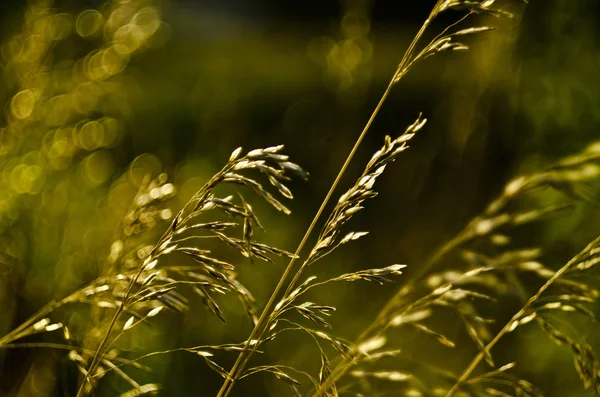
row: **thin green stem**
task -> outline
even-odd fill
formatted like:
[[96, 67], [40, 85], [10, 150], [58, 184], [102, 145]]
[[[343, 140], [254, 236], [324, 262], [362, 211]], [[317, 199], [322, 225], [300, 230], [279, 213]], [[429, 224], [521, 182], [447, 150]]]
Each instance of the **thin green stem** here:
[[[356, 141], [354, 146], [337, 176], [319, 210], [313, 221], [309, 230], [311, 233], [318, 218], [321, 216], [325, 206], [330, 199], [341, 178], [347, 169], [358, 148], [362, 142], [380, 109], [390, 93], [394, 83], [391, 81], [386, 90], [382, 96], [379, 102], [366, 125], [361, 134]], [[292, 280], [289, 284], [285, 294], [287, 296], [291, 290], [296, 284], [306, 266], [306, 261], [295, 274]], [[300, 250], [297, 250], [296, 254], [298, 255]], [[304, 236], [308, 238], [308, 233]], [[304, 238], [302, 243], [305, 243]]]
[[0, 339], [0, 349], [20, 338], [23, 331], [24, 331], [29, 327], [64, 304], [68, 302], [68, 298], [62, 299], [64, 300], [50, 302], [20, 325], [1, 338]]
[[88, 369], [84, 379], [79, 388], [76, 397], [82, 397], [84, 394], [85, 385], [88, 380], [91, 382], [95, 370], [102, 359], [104, 354], [103, 351], [106, 345], [114, 327], [119, 317], [125, 309], [132, 289], [143, 271], [143, 267], [142, 266], [129, 283], [124, 295], [123, 301], [118, 307], [114, 314], [101, 342], [96, 350], [91, 363]]
[[183, 225], [194, 216], [194, 211], [185, 216], [186, 211], [194, 202], [197, 205], [205, 200], [213, 187], [221, 181], [223, 175], [230, 170], [231, 165], [227, 165], [206, 184], [203, 188], [198, 191], [190, 201], [182, 208], [169, 227], [160, 238], [150, 254], [130, 281], [123, 296], [122, 302], [114, 314], [93, 357], [84, 380], [81, 384], [78, 390], [77, 397], [83, 397], [86, 381], [91, 381], [95, 370], [102, 360], [104, 355], [104, 351], [111, 346], [114, 340], [109, 344], [110, 336], [120, 316], [126, 309], [130, 302], [131, 293], [134, 286], [145, 269], [146, 264], [156, 259], [160, 256], [159, 247], [172, 236], [178, 225]]
[[528, 312], [532, 305], [538, 301], [542, 294], [567, 272], [569, 271], [572, 266], [580, 262], [581, 258], [589, 251], [600, 243], [600, 236], [599, 236], [574, 257], [552, 276], [525, 304], [505, 325], [487, 345], [477, 354], [446, 395], [446, 397], [452, 397], [458, 390], [462, 384], [466, 382], [473, 371], [474, 371], [485, 356], [499, 341], [504, 335], [510, 331], [514, 323], [524, 316]]
[[[471, 236], [468, 232], [468, 227], [467, 227], [451, 240], [447, 242], [437, 250], [435, 252], [423, 265], [419, 267], [418, 271], [413, 274], [403, 282], [408, 285], [412, 284], [419, 280], [424, 274], [443, 258], [455, 249], [470, 239]], [[375, 321], [364, 331], [358, 339], [359, 342], [365, 339], [379, 326], [382, 319], [386, 318], [389, 313], [393, 308], [398, 306], [403, 294], [402, 288], [396, 292], [396, 293], [385, 305], [378, 314]]]
[[271, 308], [289, 276], [298, 257], [307, 242], [331, 197], [357, 151], [361, 143], [390, 92], [393, 84], [390, 84], [387, 88], [378, 104], [360, 135], [333, 183], [330, 188], [326, 196], [308, 228], [295, 252], [295, 256], [290, 261], [262, 312], [259, 319], [246, 343], [244, 350], [240, 353], [229, 374], [229, 378], [225, 380], [217, 396], [218, 397], [224, 397], [228, 396], [231, 390], [230, 385], [234, 384], [254, 350], [257, 344], [250, 348], [250, 342], [263, 332], [266, 321], [269, 316]]
[[[364, 128], [355, 143], [311, 223], [295, 252], [295, 257], [291, 259], [263, 310], [259, 319], [246, 342], [245, 348], [239, 355], [218, 393], [217, 397], [228, 397], [239, 375], [244, 369], [266, 328], [271, 313], [271, 309], [291, 272], [299, 255], [306, 244], [316, 225], [350, 163], [393, 87], [409, 70], [408, 66], [415, 48], [418, 42], [433, 19], [442, 0], [438, 0], [432, 11], [407, 49], [393, 77]], [[297, 281], [305, 266], [301, 266], [288, 285], [288, 291]], [[251, 348], [252, 341], [256, 341]]]
[[[381, 327], [381, 321], [385, 318], [393, 308], [398, 306], [399, 302], [403, 295], [402, 290], [398, 290], [396, 294], [391, 298], [381, 310], [374, 320], [361, 334], [356, 340], [354, 345], [358, 345], [372, 336], [378, 335], [384, 331], [386, 327]], [[421, 277], [426, 271], [450, 252], [466, 241], [468, 235], [465, 228], [461, 233], [438, 249], [424, 265], [419, 268], [420, 270], [411, 277], [406, 283], [410, 284]], [[357, 357], [352, 358], [344, 357], [333, 369], [330, 376], [326, 380], [313, 395], [313, 397], [318, 397], [322, 391], [327, 390], [336, 381], [346, 374], [346, 373], [354, 364]], [[371, 335], [375, 330], [377, 330], [377, 334]]]
[[0, 349], [22, 337], [22, 333], [28, 328], [63, 305], [73, 302], [80, 295], [82, 291], [97, 283], [101, 282], [104, 279], [100, 278], [95, 280], [61, 300], [50, 302], [44, 306], [20, 325], [1, 338], [0, 339]]

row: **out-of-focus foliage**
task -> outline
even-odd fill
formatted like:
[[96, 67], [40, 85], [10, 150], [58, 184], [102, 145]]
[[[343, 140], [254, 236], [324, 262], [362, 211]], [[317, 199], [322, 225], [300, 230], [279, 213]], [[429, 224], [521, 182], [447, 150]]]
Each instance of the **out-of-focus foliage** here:
[[[2, 24], [0, 76], [0, 339], [49, 302], [61, 299], [100, 277], [129, 271], [143, 261], [179, 209], [226, 163], [235, 147], [255, 148], [284, 143], [288, 154], [312, 175], [309, 184], [291, 183], [295, 198], [290, 219], [279, 216], [258, 198], [249, 197], [247, 203], [259, 216], [266, 233], [253, 231], [268, 244], [293, 251], [347, 153], [385, 88], [410, 40], [433, 5], [434, 1], [395, 2], [356, 0], [323, 2], [106, 0], [97, 1], [8, 1], [0, 7]], [[411, 142], [411, 147], [378, 182], [379, 197], [353, 220], [356, 230], [369, 230], [371, 234], [327, 257], [319, 267], [326, 277], [394, 263], [407, 263], [406, 273], [384, 287], [346, 283], [311, 291], [310, 298], [339, 308], [328, 320], [339, 337], [353, 341], [372, 322], [385, 302], [426, 264], [431, 254], [483, 212], [514, 175], [535, 173], [598, 140], [600, 97], [600, 48], [598, 44], [600, 6], [593, 0], [531, 0], [527, 9], [486, 35], [468, 42], [472, 52], [446, 54], [423, 63], [394, 89], [343, 182], [346, 191], [386, 135], [396, 136], [422, 110], [430, 122]], [[386, 373], [357, 367], [350, 375], [364, 395], [397, 395], [398, 385], [406, 386], [404, 372], [423, 372], [422, 382], [432, 385], [447, 376], [458, 376], [477, 351], [477, 337], [485, 340], [522, 306], [521, 294], [537, 290], [539, 279], [525, 277], [522, 291], [509, 281], [497, 285], [498, 305], [486, 301], [476, 308], [497, 324], [479, 324], [475, 336], [446, 312], [432, 317], [426, 329], [443, 329], [455, 348], [440, 346], [424, 330], [401, 329], [384, 343], [400, 352], [384, 356]], [[598, 234], [598, 178], [588, 178], [569, 199], [573, 207], [506, 235], [500, 233], [444, 257], [437, 265], [430, 287], [439, 287], [461, 264], [494, 259], [509, 247], [542, 247], [535, 260], [556, 271]], [[117, 346], [129, 359], [154, 351], [243, 342], [252, 329], [244, 308], [230, 295], [217, 299], [226, 323], [203, 308], [207, 302], [190, 292], [188, 313], [161, 313], [148, 328], [141, 325], [120, 337]], [[497, 363], [518, 362], [512, 372], [538, 386], [546, 396], [588, 396], [575, 371], [569, 349], [550, 342], [539, 328], [527, 327], [506, 337], [494, 351]], [[73, 356], [61, 349], [17, 347], [0, 349], [0, 396], [75, 396], [80, 378]], [[222, 381], [203, 349], [150, 356], [139, 362], [153, 369], [134, 368], [132, 372], [140, 385], [162, 384], [161, 396], [215, 395]], [[103, 333], [89, 324], [106, 325], [113, 313], [79, 303], [58, 308], [49, 323], [36, 323], [38, 328], [52, 331], [27, 336], [20, 343], [68, 343], [96, 346]], [[236, 276], [254, 295], [260, 308], [265, 304], [286, 263], [277, 259], [273, 265], [229, 254], [226, 246], [213, 248], [235, 265]], [[310, 337], [286, 334], [273, 341], [267, 354], [257, 356], [258, 364], [268, 364], [274, 351], [285, 364], [319, 374], [326, 366]], [[289, 395], [289, 387], [273, 377], [258, 375], [242, 380], [232, 395]], [[564, 189], [549, 189], [521, 198], [514, 211], [547, 207], [566, 201]], [[591, 320], [558, 318], [596, 350], [600, 342]], [[109, 396], [132, 388], [123, 377], [105, 376], [94, 395]], [[236, 355], [235, 347], [214, 353], [216, 362], [229, 370]], [[476, 322], [475, 306], [461, 306], [463, 316]], [[166, 266], [189, 265], [184, 259], [166, 258]], [[148, 206], [135, 212], [141, 197], [148, 199]], [[124, 251], [130, 256], [115, 265]], [[407, 383], [422, 391], [413, 378]]]
[[[61, 12], [48, 1], [33, 2], [26, 8], [20, 31], [5, 39], [2, 48], [2, 92], [7, 109], [3, 116], [1, 156], [3, 193], [0, 202], [0, 219], [5, 253], [41, 271], [27, 280], [28, 288], [40, 294], [64, 292], [85, 278], [85, 273], [95, 268], [82, 268], [80, 263], [88, 258], [100, 258], [108, 237], [106, 232], [114, 229], [118, 216], [105, 216], [89, 209], [107, 205], [98, 193], [105, 191], [106, 182], [115, 181], [111, 202], [107, 212], [120, 213], [114, 205], [126, 206], [127, 189], [119, 188], [119, 184], [130, 184], [130, 193], [145, 172], [139, 164], [132, 163], [132, 181], [118, 182], [115, 176], [122, 172], [122, 160], [114, 155], [126, 132], [125, 125], [132, 116], [132, 98], [139, 93], [139, 87], [127, 67], [131, 58], [145, 48], [161, 24], [158, 12], [149, 2], [109, 2], [99, 10], [84, 10], [78, 13]], [[24, 224], [36, 232], [27, 234]], [[99, 221], [88, 224], [96, 216]], [[62, 245], [61, 252], [55, 249]]]

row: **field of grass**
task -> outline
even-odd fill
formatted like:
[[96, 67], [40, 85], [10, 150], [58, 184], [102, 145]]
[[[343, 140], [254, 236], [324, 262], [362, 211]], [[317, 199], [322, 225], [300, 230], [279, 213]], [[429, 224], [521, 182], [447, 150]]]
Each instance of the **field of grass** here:
[[91, 1], [11, 0], [0, 6], [0, 100], [4, 109], [0, 122], [0, 396], [288, 396], [525, 397], [600, 396], [599, 323], [600, 203], [600, 80], [599, 7], [594, 0], [435, 0], [404, 2], [365, 0], [278, 2], [263, 0], [121, 0]]

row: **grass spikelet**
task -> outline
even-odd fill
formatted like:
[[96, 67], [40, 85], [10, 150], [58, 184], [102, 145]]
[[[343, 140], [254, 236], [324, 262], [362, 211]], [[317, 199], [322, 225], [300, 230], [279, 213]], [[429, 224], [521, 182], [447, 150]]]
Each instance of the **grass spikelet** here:
[[[211, 251], [191, 245], [196, 237], [208, 237], [222, 241], [245, 256], [252, 256], [272, 262], [271, 255], [289, 257], [293, 255], [274, 247], [254, 242], [247, 229], [249, 223], [259, 226], [258, 218], [250, 206], [243, 201], [241, 205], [235, 204], [231, 197], [219, 198], [213, 192], [221, 184], [244, 182], [276, 209], [288, 213], [288, 209], [253, 179], [240, 174], [247, 171], [258, 171], [266, 176], [283, 196], [291, 196], [282, 183], [289, 180], [287, 171], [306, 177], [304, 172], [281, 153], [282, 145], [253, 151], [240, 158], [241, 150], [234, 151], [225, 167], [212, 178], [198, 191], [175, 217], [156, 245], [140, 247], [134, 237], [155, 226], [158, 220], [168, 218], [164, 209], [157, 210], [155, 204], [173, 196], [175, 189], [162, 174], [158, 179], [143, 183], [123, 221], [123, 235], [113, 243], [107, 264], [108, 273], [61, 300], [47, 305], [29, 319], [0, 339], [0, 349], [22, 338], [40, 332], [52, 332], [64, 327], [60, 322], [52, 323], [47, 316], [60, 307], [69, 303], [82, 302], [102, 310], [113, 310], [112, 319], [102, 332], [103, 336], [94, 349], [86, 348], [86, 355], [93, 351], [89, 365], [86, 357], [72, 351], [85, 380], [78, 391], [79, 397], [90, 393], [104, 374], [113, 367], [117, 356], [109, 350], [122, 334], [158, 315], [164, 308], [183, 312], [187, 307], [187, 299], [175, 289], [181, 286], [190, 286], [200, 297], [210, 311], [224, 320], [222, 312], [211, 294], [232, 291], [239, 296], [251, 320], [257, 321], [254, 299], [248, 290], [236, 280], [233, 265], [213, 256]], [[162, 266], [164, 256], [177, 253], [190, 257], [197, 266]], [[198, 217], [212, 210], [219, 211], [242, 222], [197, 221]], [[241, 240], [226, 234], [241, 223], [245, 225]], [[135, 386], [134, 395], [149, 395], [151, 386]], [[209, 360], [208, 365], [218, 372], [219, 366]], [[115, 370], [123, 378], [133, 384], [124, 372]], [[141, 258], [134, 267], [133, 251]], [[126, 321], [121, 322], [121, 314], [129, 314]], [[65, 329], [64, 336], [70, 340], [69, 330]]]
[[[342, 190], [339, 185], [391, 92], [415, 66], [441, 54], [469, 50], [473, 39], [496, 29], [494, 18], [511, 18], [509, 0], [437, 0], [393, 72], [382, 95], [294, 251], [279, 248], [259, 240], [270, 226], [260, 213], [263, 208], [290, 215], [291, 178], [308, 179], [308, 173], [289, 159], [282, 144], [246, 151], [241, 146], [224, 156], [226, 162], [176, 213], [170, 201], [179, 191], [164, 172], [143, 178], [135, 164], [113, 184], [125, 183], [127, 196], [135, 196], [127, 209], [117, 202], [118, 214], [109, 230], [117, 230], [98, 259], [94, 274], [83, 274], [76, 289], [49, 303], [0, 338], [0, 350], [26, 348], [60, 351], [79, 379], [77, 385], [60, 385], [61, 391], [77, 387], [77, 397], [101, 394], [115, 382], [122, 397], [158, 395], [162, 387], [150, 373], [151, 357], [180, 353], [221, 382], [216, 397], [228, 397], [235, 391], [253, 394], [255, 390], [238, 389], [242, 380], [257, 376], [278, 382], [275, 394], [322, 397], [379, 395], [469, 397], [542, 397], [542, 390], [523, 378], [522, 364], [496, 352], [501, 340], [527, 330], [546, 336], [534, 344], [550, 341], [568, 353], [583, 388], [600, 397], [600, 362], [591, 337], [587, 339], [578, 325], [599, 326], [597, 272], [600, 261], [600, 236], [571, 259], [555, 259], [572, 247], [555, 241], [554, 222], [563, 222], [579, 235], [575, 218], [582, 217], [582, 208], [600, 208], [594, 189], [600, 175], [600, 141], [541, 169], [514, 176], [437, 250], [427, 245], [431, 229], [449, 227], [431, 216], [433, 224], [408, 221], [408, 241], [378, 240], [376, 254], [391, 246], [428, 256], [420, 263], [403, 264], [403, 257], [379, 266], [370, 257], [365, 266], [338, 270], [332, 252], [369, 241], [376, 230], [354, 229], [351, 224], [378, 197], [379, 183], [393, 162], [402, 162], [404, 152], [421, 140], [428, 122], [421, 113], [398, 135], [384, 136], [379, 148]], [[40, 124], [52, 149], [55, 137], [74, 136], [95, 119], [51, 124], [39, 108], [56, 96], [73, 96], [46, 88], [35, 91], [26, 87], [52, 71], [52, 45], [37, 15], [62, 18], [47, 6], [31, 6], [33, 23], [41, 37], [25, 30], [19, 39], [38, 43], [39, 57], [31, 61], [31, 83], [23, 79], [26, 64], [4, 65], [15, 69], [17, 94], [8, 101], [6, 128], [0, 130], [7, 145], [0, 147], [0, 162], [8, 164], [0, 179], [21, 179], [21, 171], [15, 172], [6, 151], [21, 147], [36, 153], [50, 151], [28, 142], [25, 132]], [[143, 346], [166, 315], [197, 317], [195, 303], [217, 327], [196, 332], [195, 337], [204, 338], [236, 336], [236, 340], [203, 341], [188, 347], [155, 348]], [[352, 311], [346, 324], [335, 317], [357, 298], [343, 290], [355, 287], [357, 280], [369, 283], [364, 288], [394, 289], [385, 303], [363, 302], [360, 307], [379, 311], [371, 319], [360, 318]], [[102, 56], [116, 41], [116, 32], [133, 28], [154, 7], [130, 11], [139, 17], [113, 22], [123, 2], [112, 2], [102, 26]], [[342, 23], [344, 44], [331, 44], [327, 62], [354, 48], [367, 58], [369, 48], [352, 34], [354, 13]], [[85, 78], [102, 87], [120, 73], [84, 67]], [[250, 289], [251, 282], [263, 282], [263, 270], [281, 273], [272, 292]], [[54, 168], [66, 171], [76, 153], [91, 152], [79, 141], [68, 155], [59, 153]], [[251, 326], [249, 334], [239, 334], [240, 318], [231, 321], [230, 297], [237, 300], [239, 317]], [[17, 258], [1, 252], [0, 269], [17, 269]], [[463, 140], [460, 146], [489, 144], [485, 137], [451, 136]], [[481, 116], [475, 99], [465, 97], [473, 106], [463, 113], [479, 124]], [[246, 283], [240, 270], [246, 264], [263, 268]], [[445, 368], [464, 357], [443, 357], [469, 352], [467, 368]], [[105, 111], [94, 106], [80, 113], [93, 118]], [[527, 152], [522, 165], [528, 167], [539, 158]], [[494, 59], [482, 57], [478, 66], [488, 68]], [[81, 249], [85, 249], [96, 230], [92, 226]], [[471, 210], [480, 203], [475, 200], [459, 208]], [[518, 309], [500, 320], [512, 304]], [[136, 50], [122, 56], [126, 64]], [[12, 105], [25, 98], [28, 102], [17, 108]], [[333, 283], [344, 283], [338, 294]], [[15, 199], [36, 193], [23, 191]], [[447, 26], [441, 22], [459, 15]], [[187, 180], [181, 190], [196, 183]], [[140, 36], [140, 46], [150, 38]], [[465, 215], [458, 211], [448, 219]], [[476, 17], [485, 22], [471, 24]]]
[[[466, 9], [471, 13], [485, 13], [495, 16], [502, 16], [507, 14], [494, 8], [490, 2], [471, 2], [439, 0], [406, 52], [397, 69], [389, 85], [346, 160], [300, 244], [264, 309], [248, 340], [258, 342], [251, 346], [247, 341], [248, 352], [241, 353], [230, 371], [230, 379], [226, 379], [218, 393], [218, 397], [227, 397], [247, 364], [255, 348], [259, 346], [264, 337], [266, 330], [286, 312], [295, 299], [312, 286], [321, 285], [334, 280], [328, 280], [312, 285], [303, 284], [297, 288], [297, 283], [304, 269], [318, 260], [323, 258], [341, 245], [364, 236], [364, 232], [352, 232], [342, 235], [340, 230], [361, 207], [362, 202], [377, 195], [372, 189], [377, 178], [384, 170], [387, 164], [395, 160], [396, 156], [407, 148], [406, 142], [410, 140], [418, 130], [422, 128], [426, 121], [420, 117], [399, 137], [393, 140], [386, 136], [384, 146], [374, 154], [363, 173], [354, 186], [341, 196], [322, 230], [316, 243], [306, 259], [295, 273], [293, 273], [293, 264], [305, 245], [324, 209], [382, 105], [392, 88], [418, 61], [447, 50], [460, 50], [469, 48], [453, 38], [482, 33], [491, 29], [486, 26], [460, 30], [453, 34], [447, 32], [457, 24], [451, 25], [420, 52], [416, 52], [416, 47], [425, 31], [438, 14], [452, 8]], [[363, 279], [381, 283], [387, 280], [385, 276], [399, 273], [397, 265], [383, 269], [366, 271], [342, 276], [334, 281]], [[333, 388], [339, 374], [335, 369], [325, 382], [317, 387], [314, 395], [320, 395]], [[312, 320], [325, 325], [322, 319], [315, 317], [315, 313], [300, 312]], [[282, 298], [276, 303], [280, 291], [284, 289], [288, 277], [291, 273], [295, 275], [288, 284]], [[469, 328], [472, 334], [475, 328], [471, 323]], [[415, 325], [428, 329], [422, 324]]]

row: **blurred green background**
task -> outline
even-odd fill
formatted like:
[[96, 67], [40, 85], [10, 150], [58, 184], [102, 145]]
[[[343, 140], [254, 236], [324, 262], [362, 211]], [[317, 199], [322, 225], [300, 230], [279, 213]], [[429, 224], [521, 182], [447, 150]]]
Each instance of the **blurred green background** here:
[[[100, 274], [119, 224], [144, 175], [166, 172], [179, 191], [170, 206], [176, 212], [228, 158], [237, 146], [249, 149], [285, 143], [287, 153], [312, 175], [308, 183], [294, 182], [289, 218], [255, 202], [265, 227], [264, 241], [293, 251], [349, 151], [392, 76], [404, 52], [435, 1], [349, 0], [331, 1], [220, 0], [40, 1], [3, 0], [0, 6], [1, 59], [0, 64], [0, 246], [0, 335], [10, 331], [46, 302], [62, 297]], [[394, 88], [341, 185], [348, 188], [386, 135], [396, 136], [422, 112], [430, 121], [412, 142], [411, 147], [376, 184], [379, 195], [353, 221], [352, 230], [370, 230], [371, 235], [327, 258], [314, 271], [323, 276], [405, 262], [409, 275], [441, 244], [453, 236], [495, 196], [512, 176], [538, 169], [597, 140], [600, 123], [600, 6], [596, 0], [532, 0], [526, 8], [510, 0], [502, 3], [516, 13], [513, 19], [472, 18], [496, 26], [498, 30], [470, 41], [472, 51], [439, 55], [422, 63]], [[222, 299], [226, 320], [224, 324], [192, 299], [189, 313], [165, 313], [154, 326], [124, 339], [122, 349], [133, 353], [244, 340], [252, 328], [233, 298]], [[496, 349], [500, 362], [518, 361], [517, 373], [538, 385], [549, 396], [586, 396], [567, 349], [556, 346], [532, 327], [510, 336]], [[0, 350], [0, 396], [74, 396], [77, 371], [63, 352], [47, 349]], [[522, 244], [547, 248], [547, 265], [556, 269], [598, 234], [598, 209], [581, 203], [571, 210], [515, 237]], [[374, 317], [377, 310], [402, 283], [394, 284], [378, 286], [353, 283], [320, 290], [313, 299], [339, 308], [331, 320], [336, 335], [352, 340]], [[199, 357], [179, 352], [146, 360], [154, 373], [135, 373], [142, 381], [162, 383], [164, 396], [214, 396], [222, 381]], [[398, 368], [412, 368], [411, 359], [432, 362], [458, 373], [477, 352], [459, 326], [442, 317], [439, 326], [459, 344], [452, 350], [406, 332], [394, 342], [405, 351]], [[316, 373], [321, 361], [308, 336], [288, 335], [276, 341], [257, 362], [276, 361], [296, 365]], [[276, 264], [238, 262], [239, 279], [265, 304], [286, 262]], [[273, 377], [261, 375], [243, 381], [232, 394], [242, 396], [288, 395], [290, 391]], [[74, 307], [57, 312], [56, 318], [76, 330], [86, 330], [85, 308]], [[490, 308], [500, 327], [520, 305], [516, 293]], [[114, 395], [124, 386], [108, 376], [94, 395]], [[580, 321], [577, 331], [599, 347], [598, 327]], [[427, 38], [461, 16], [453, 11], [434, 23]], [[236, 355], [223, 353], [216, 361], [230, 369]], [[395, 395], [396, 385], [381, 383], [379, 395]], [[166, 222], [144, 236], [150, 245]], [[53, 340], [53, 335], [42, 335], [31, 340]], [[600, 183], [589, 187], [598, 198]]]

